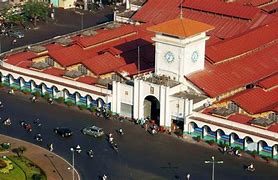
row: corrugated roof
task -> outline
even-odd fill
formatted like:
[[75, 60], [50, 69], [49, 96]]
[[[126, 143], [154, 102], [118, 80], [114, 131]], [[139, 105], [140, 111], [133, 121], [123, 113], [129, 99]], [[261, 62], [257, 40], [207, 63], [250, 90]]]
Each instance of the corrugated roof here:
[[115, 57], [109, 53], [104, 53], [106, 54], [99, 55], [92, 58], [87, 59], [81, 62], [87, 67], [87, 68], [95, 74], [98, 75], [100, 75], [112, 72], [122, 66], [126, 64], [125, 63], [124, 59]]
[[128, 64], [123, 66], [117, 69], [119, 70], [116, 70], [120, 73], [128, 73], [128, 75], [133, 75], [138, 73], [138, 69], [136, 64], [134, 63], [130, 63], [132, 64]]
[[206, 62], [205, 70], [195, 73], [186, 77], [188, 79], [205, 92], [210, 96], [214, 97], [218, 96], [222, 94], [246, 85], [252, 83], [269, 76], [277, 71], [278, 63], [278, 54], [277, 47], [278, 49], [278, 44], [273, 45], [273, 46], [266, 48], [262, 51], [259, 51], [248, 56], [243, 57], [233, 61], [228, 61], [224, 63], [215, 65], [209, 65]]
[[181, 2], [180, 0], [148, 0], [139, 11], [137, 11], [135, 15], [132, 18], [133, 20], [143, 22], [152, 22], [153, 24], [157, 24], [163, 22], [167, 20], [173, 19], [178, 17], [180, 11], [179, 10], [179, 6]]
[[88, 37], [81, 37], [78, 39], [76, 39], [77, 42], [84, 47], [88, 47], [102, 43], [108, 42], [112, 40], [116, 40], [121, 37], [131, 35], [136, 35], [137, 32], [135, 27], [133, 26], [135, 25], [122, 25], [121, 27], [113, 29], [110, 29], [104, 30], [96, 35]]
[[274, 124], [276, 125], [271, 125], [267, 130], [278, 133], [278, 124]]
[[190, 37], [188, 36], [193, 36], [202, 32], [205, 32], [213, 29], [214, 27], [210, 25], [196, 21], [190, 19], [182, 18], [177, 18], [172, 20], [164, 22], [160, 24], [152, 26], [146, 29], [158, 33], [168, 34], [167, 35], [175, 36], [183, 38]]
[[55, 59], [55, 61], [65, 67], [80, 63], [83, 60], [93, 56], [96, 55], [96, 52], [88, 50], [87, 51], [82, 49], [80, 46], [76, 45], [71, 45], [73, 46], [65, 47], [64, 48], [54, 51], [50, 51], [48, 52], [51, 57]]
[[81, 77], [75, 80], [86, 84], [95, 84], [99, 81], [98, 80], [97, 78], [94, 78], [90, 76], [85, 76]]
[[232, 121], [244, 124], [249, 124], [248, 122], [254, 118], [251, 117], [246, 115], [240, 114], [233, 114], [235, 115], [230, 115], [227, 119]]
[[31, 59], [37, 56], [37, 54], [32, 52], [21, 52], [14, 54], [10, 55], [5, 58], [5, 62], [6, 62], [10, 64], [15, 65], [22, 61], [30, 60]]
[[241, 18], [244, 19], [249, 19], [249, 20], [253, 19], [258, 12], [260, 12], [260, 10], [254, 7], [244, 6], [234, 3], [226, 3], [222, 1], [216, 0], [186, 0], [185, 2], [184, 0], [183, 7], [184, 7], [192, 9], [199, 10], [207, 12], [219, 14], [228, 16]]
[[249, 51], [251, 51], [255, 49], [265, 45], [270, 42], [278, 39], [278, 23], [271, 23], [273, 24], [263, 26], [255, 29], [251, 31], [245, 33], [240, 36], [220, 42], [206, 48], [206, 56], [211, 62], [215, 63], [244, 54]]
[[48, 51], [54, 51], [64, 48], [61, 44], [57, 44], [53, 43], [55, 44], [50, 44], [44, 45], [45, 49], [46, 47]]
[[278, 106], [278, 88], [268, 91], [265, 91], [261, 88], [253, 88], [237, 94], [231, 100], [237, 104], [243, 109], [249, 113], [251, 114], [255, 114], [267, 111], [271, 111]]
[[273, 87], [278, 86], [278, 73], [275, 74], [262, 80], [258, 82], [258, 85], [266, 89], [268, 89]]
[[278, 2], [277, 2], [270, 4], [261, 8], [263, 10], [267, 12], [270, 12], [278, 9]]
[[24, 68], [28, 68], [32, 65], [32, 61], [22, 61], [17, 64], [16, 65], [16, 66]]
[[43, 69], [43, 73], [50, 74], [56, 76], [63, 76], [65, 72], [66, 71], [58, 68], [52, 67], [44, 70]]

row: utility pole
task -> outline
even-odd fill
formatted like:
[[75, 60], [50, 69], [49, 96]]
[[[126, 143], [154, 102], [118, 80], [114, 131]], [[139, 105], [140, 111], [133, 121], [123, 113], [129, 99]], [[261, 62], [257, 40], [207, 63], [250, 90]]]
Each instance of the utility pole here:
[[212, 158], [212, 161], [205, 161], [206, 164], [212, 164], [212, 180], [214, 180], [214, 170], [215, 166], [214, 168], [216, 162], [218, 164], [223, 164], [223, 161], [215, 161], [215, 160], [214, 156], [210, 157]]
[[138, 72], [137, 72], [139, 75], [140, 71], [140, 46], [138, 46], [138, 60], [137, 58], [138, 62], [137, 65], [138, 65], [137, 69], [138, 67]]

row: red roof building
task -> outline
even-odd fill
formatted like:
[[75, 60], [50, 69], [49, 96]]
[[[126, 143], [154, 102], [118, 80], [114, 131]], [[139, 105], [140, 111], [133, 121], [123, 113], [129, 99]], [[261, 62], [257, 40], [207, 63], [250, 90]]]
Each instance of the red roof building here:
[[120, 67], [125, 65], [125, 63], [124, 59], [115, 57], [109, 53], [104, 53], [106, 54], [99, 55], [92, 58], [87, 59], [81, 62], [88, 68], [88, 69], [96, 75], [100, 75], [112, 72], [116, 70]]
[[42, 71], [44, 73], [56, 76], [60, 76], [59, 77], [64, 75], [65, 72], [66, 71], [58, 68], [52, 67], [50, 68], [48, 68]]
[[258, 85], [263, 88], [268, 89], [275, 87], [277, 87], [278, 85], [278, 71], [277, 73], [266, 78], [258, 82]]
[[76, 80], [76, 81], [81, 82], [87, 84], [91, 84], [92, 85], [97, 83], [98, 81], [98, 79], [96, 78], [94, 78], [90, 76], [84, 76], [82, 77], [81, 77], [77, 79]]
[[31, 62], [31, 59], [37, 56], [37, 54], [32, 52], [20, 52], [15, 54], [9, 55], [9, 56], [5, 58], [5, 62], [10, 63], [8, 64], [16, 65], [22, 61], [30, 60]]
[[231, 115], [228, 117], [228, 121], [229, 120], [240, 123], [245, 124], [249, 124], [248, 122], [254, 118], [251, 117], [246, 115], [240, 114], [233, 114], [235, 115]]
[[261, 88], [252, 88], [254, 89], [246, 90], [244, 91], [235, 95], [231, 100], [234, 102], [247, 112], [251, 114], [257, 114], [263, 112], [270, 111], [274, 111], [275, 107], [276, 109], [278, 105], [278, 88], [268, 91], [266, 91]]

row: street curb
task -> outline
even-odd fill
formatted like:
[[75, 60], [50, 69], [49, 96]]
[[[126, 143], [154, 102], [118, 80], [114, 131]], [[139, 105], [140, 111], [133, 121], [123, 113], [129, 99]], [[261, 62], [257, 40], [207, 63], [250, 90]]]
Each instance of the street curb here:
[[[0, 136], [2, 136], [15, 140], [23, 142], [37, 147], [44, 150], [45, 151], [47, 151], [51, 154], [57, 157], [58, 157], [68, 164], [71, 168], [73, 168], [72, 164], [71, 164], [65, 159], [59, 155], [54, 153], [54, 152], [49, 151], [42, 147], [35, 144], [31, 143], [30, 142], [19, 139], [9, 136], [2, 134], [0, 134]], [[75, 173], [79, 176], [77, 176], [78, 178], [78, 180], [81, 180], [80, 176], [77, 170], [75, 169], [74, 168]]]

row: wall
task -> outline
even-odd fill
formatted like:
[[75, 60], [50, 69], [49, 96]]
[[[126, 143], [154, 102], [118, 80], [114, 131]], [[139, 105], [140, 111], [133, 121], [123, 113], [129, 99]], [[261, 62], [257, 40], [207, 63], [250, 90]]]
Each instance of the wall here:
[[[246, 136], [250, 136], [253, 140], [257, 142], [261, 140], [265, 140], [269, 146], [272, 146], [278, 142], [278, 133], [273, 132], [247, 125], [231, 121], [226, 120], [221, 118], [219, 118], [204, 114], [196, 112], [193, 112], [191, 116], [187, 119], [184, 128], [185, 126], [185, 131], [188, 131], [189, 126], [188, 125], [191, 121], [196, 122], [199, 127], [201, 127], [205, 125], [207, 125], [212, 129], [210, 130], [215, 131], [218, 129], [222, 129], [225, 133], [226, 134], [236, 133], [241, 138]], [[251, 135], [247, 134], [247, 133], [218, 126], [213, 124], [213, 123], [217, 123], [230, 126], [234, 128], [251, 131], [255, 133], [257, 133], [263, 136], [266, 135], [270, 137], [274, 138], [277, 140], [272, 140], [260, 137], [261, 136]], [[206, 123], [192, 118], [196, 117], [208, 120], [212, 123]]]
[[45, 62], [45, 59], [50, 56], [42, 56], [40, 57], [39, 57], [32, 59], [32, 62], [37, 62], [35, 63], [40, 62]]

